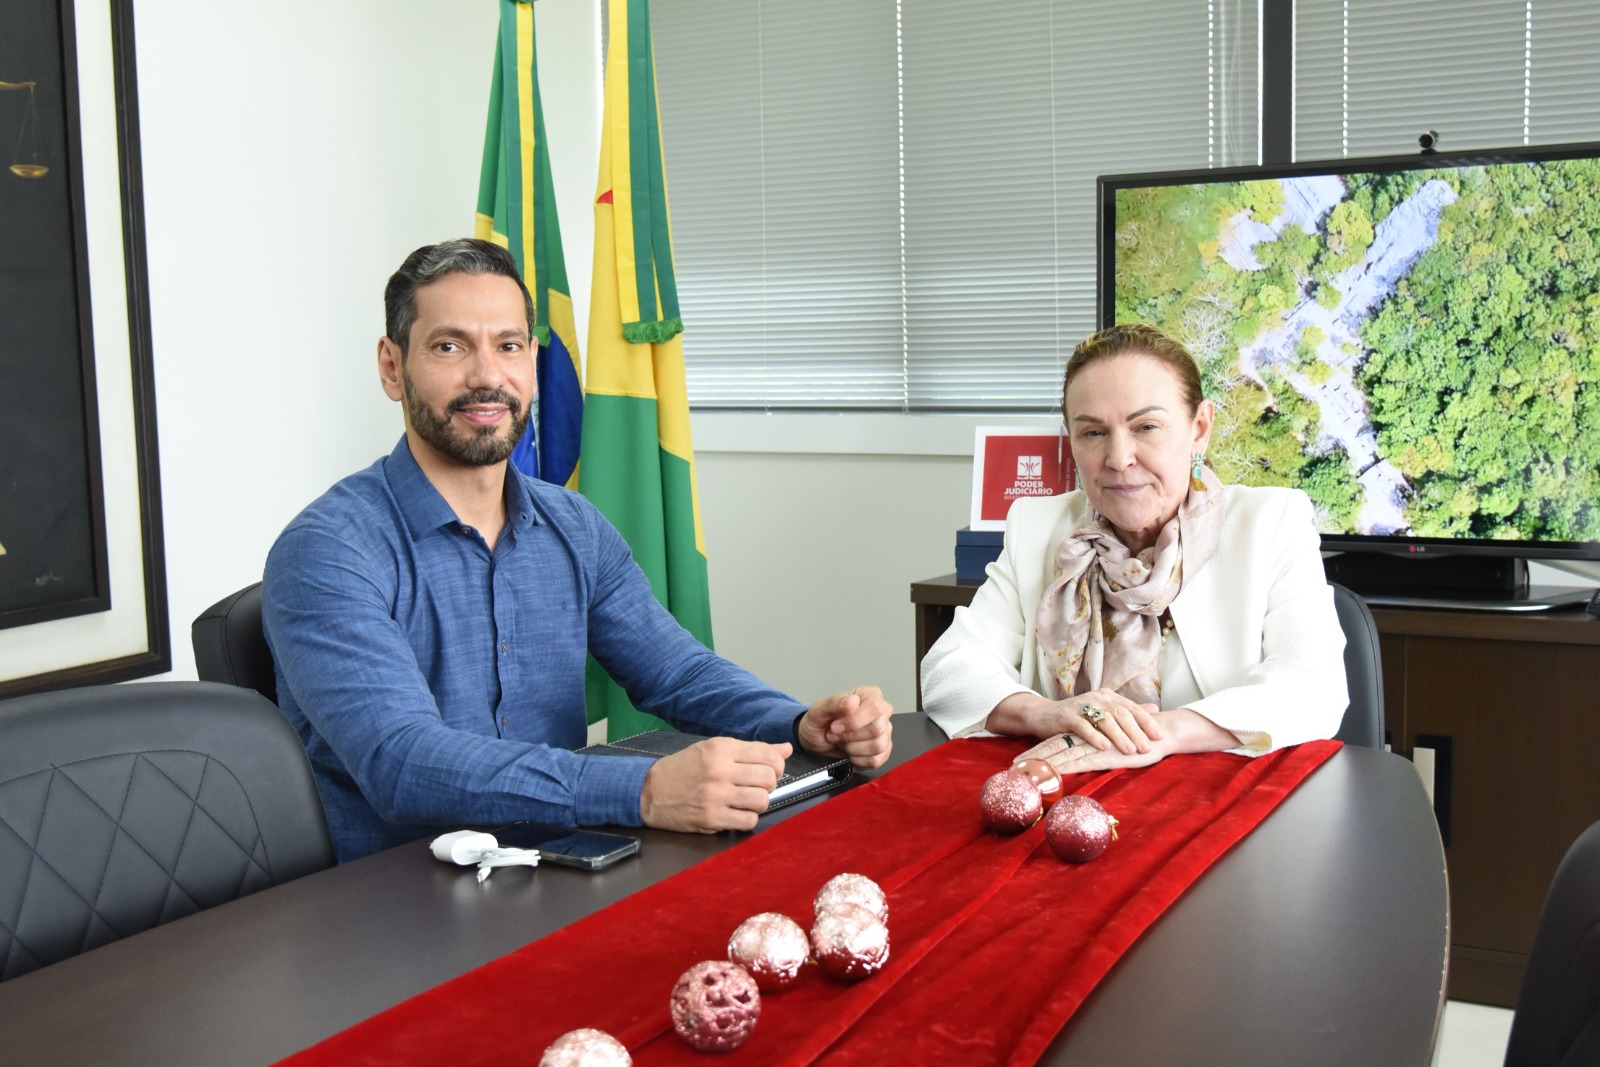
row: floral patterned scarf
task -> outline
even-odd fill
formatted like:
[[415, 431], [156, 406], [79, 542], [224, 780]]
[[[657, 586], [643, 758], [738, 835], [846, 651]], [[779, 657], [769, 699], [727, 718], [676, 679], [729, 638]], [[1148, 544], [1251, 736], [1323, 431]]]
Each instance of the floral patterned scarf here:
[[1186, 576], [1196, 575], [1218, 548], [1226, 503], [1219, 478], [1206, 466], [1199, 481], [1194, 481], [1175, 517], [1161, 531], [1154, 546], [1132, 556], [1112, 526], [1092, 511], [1086, 524], [1056, 546], [1054, 579], [1041, 596], [1036, 615], [1040, 675], [1047, 696], [1055, 700], [1105, 687], [1140, 703], [1160, 704], [1161, 617], [1180, 592]]

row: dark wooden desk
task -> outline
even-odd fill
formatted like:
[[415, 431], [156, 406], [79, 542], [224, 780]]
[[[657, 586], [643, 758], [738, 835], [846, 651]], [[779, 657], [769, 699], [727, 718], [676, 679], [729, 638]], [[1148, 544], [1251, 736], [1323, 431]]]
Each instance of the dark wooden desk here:
[[[1409, 764], [1386, 753], [1349, 749], [1336, 755], [1183, 897], [1105, 979], [1043, 1059], [1048, 1064], [1159, 1063], [1172, 1066], [1271, 1063], [1426, 1067], [1442, 1006], [1448, 921], [1443, 856], [1423, 792]], [[703, 837], [646, 831], [640, 857], [593, 875], [552, 867], [501, 870], [480, 887], [471, 871], [436, 863], [420, 844], [395, 849], [201, 913], [0, 985], [0, 1051], [8, 1064], [257, 1065], [271, 1062], [625, 896], [739, 840], [742, 834]], [[943, 735], [920, 714], [896, 717], [896, 763], [939, 742]]]
[[[1418, 746], [1435, 751], [1435, 797], [1450, 870], [1453, 925], [1451, 998], [1512, 1007], [1515, 1003], [1544, 895], [1562, 857], [1576, 836], [1600, 817], [1600, 777], [1593, 770], [1593, 753], [1600, 748], [1600, 621], [1577, 610], [1522, 614], [1371, 607], [1380, 634], [1387, 733], [1394, 751], [1410, 759]], [[917, 663], [979, 587], [948, 576], [912, 583]]]
[[1514, 1007], [1545, 893], [1564, 854], [1579, 834], [1600, 817], [1600, 777], [1594, 770], [1594, 753], [1600, 749], [1600, 619], [1575, 610], [1523, 615], [1376, 607], [1372, 609], [1380, 634], [1387, 725], [1394, 751], [1410, 758], [1417, 748], [1432, 748], [1437, 768], [1435, 797], [1450, 870], [1453, 923], [1451, 998]]

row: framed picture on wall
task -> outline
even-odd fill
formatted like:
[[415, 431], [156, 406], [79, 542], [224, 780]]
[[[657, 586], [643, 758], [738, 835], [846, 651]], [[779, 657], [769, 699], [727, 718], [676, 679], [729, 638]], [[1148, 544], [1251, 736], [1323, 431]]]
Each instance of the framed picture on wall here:
[[144, 245], [131, 0], [10, 0], [0, 7], [0, 205], [0, 670], [0, 696], [145, 676], [170, 669]]

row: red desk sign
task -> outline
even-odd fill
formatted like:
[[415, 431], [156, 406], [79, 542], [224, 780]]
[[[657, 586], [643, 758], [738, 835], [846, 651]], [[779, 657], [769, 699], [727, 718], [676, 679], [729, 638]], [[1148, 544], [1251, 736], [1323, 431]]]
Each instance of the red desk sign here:
[[1012, 502], [1023, 497], [1060, 495], [1075, 488], [1070, 443], [1060, 427], [1038, 426], [1013, 426], [1009, 427], [979, 427], [976, 431], [970, 528], [974, 530], [1002, 530]]

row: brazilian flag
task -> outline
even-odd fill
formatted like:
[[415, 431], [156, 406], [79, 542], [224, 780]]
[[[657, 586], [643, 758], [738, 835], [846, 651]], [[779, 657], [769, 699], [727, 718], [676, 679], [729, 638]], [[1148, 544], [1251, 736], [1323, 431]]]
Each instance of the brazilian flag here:
[[[583, 427], [580, 489], [626, 537], [657, 598], [689, 632], [709, 647], [712, 639], [705, 545], [697, 495], [681, 334], [683, 326], [677, 303], [647, 0], [611, 0], [599, 174], [595, 204], [595, 246], [588, 344], [587, 409]], [[589, 721], [608, 718], [608, 735], [614, 739], [666, 724], [633, 708], [622, 691], [591, 662], [588, 684]]]
[[500, 19], [476, 214], [475, 235], [499, 244], [511, 251], [536, 304], [538, 416], [510, 456], [513, 463], [524, 472], [570, 488], [576, 487], [584, 402], [573, 307], [565, 267], [538, 86], [533, 5], [529, 0], [500, 0]]

